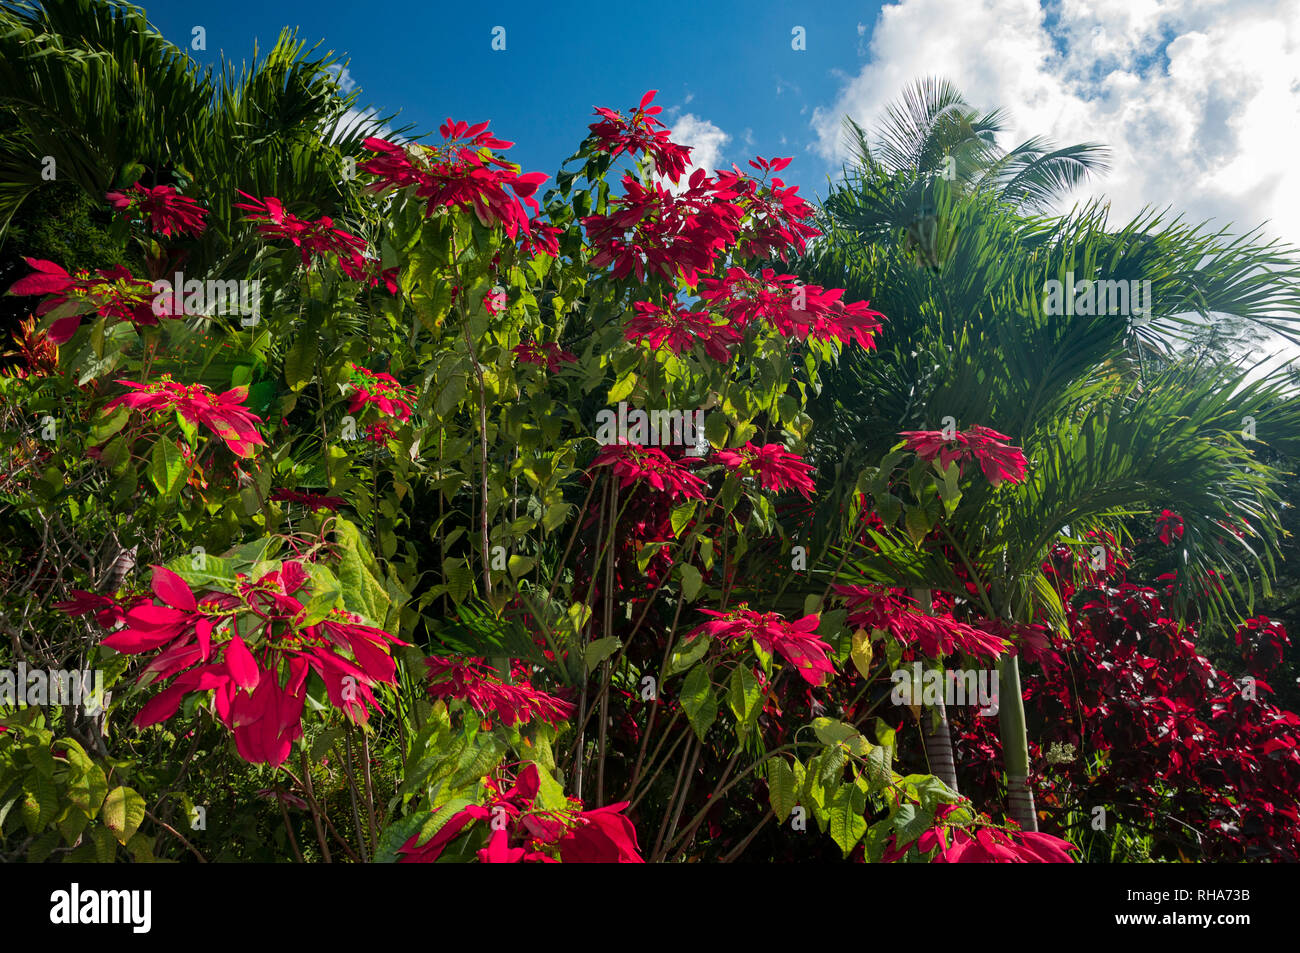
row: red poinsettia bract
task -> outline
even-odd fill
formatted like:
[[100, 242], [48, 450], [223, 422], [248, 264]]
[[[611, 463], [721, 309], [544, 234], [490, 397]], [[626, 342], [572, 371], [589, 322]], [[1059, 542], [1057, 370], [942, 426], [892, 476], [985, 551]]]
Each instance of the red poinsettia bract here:
[[624, 152], [631, 154], [648, 154], [653, 159], [656, 173], [674, 183], [678, 182], [689, 162], [691, 148], [671, 142], [669, 130], [653, 117], [662, 112], [662, 107], [651, 105], [658, 90], [649, 90], [642, 98], [638, 106], [626, 119], [617, 111], [604, 107], [596, 107], [595, 114], [601, 117], [601, 121], [590, 125], [589, 129], [598, 149], [614, 157]]
[[791, 623], [775, 612], [759, 613], [742, 607], [725, 612], [700, 610], [714, 620], [698, 627], [687, 634], [686, 640], [690, 641], [702, 634], [724, 640], [753, 639], [767, 654], [780, 654], [792, 664], [807, 683], [815, 687], [823, 685], [836, 672], [829, 658], [830, 646], [817, 637], [816, 630], [821, 621], [818, 615], [808, 615]]
[[870, 309], [868, 302], [842, 303], [843, 290], [803, 284], [793, 275], [777, 275], [773, 269], [764, 269], [759, 278], [738, 267], [731, 267], [721, 279], [707, 278], [701, 282], [700, 298], [717, 311], [726, 315], [736, 327], [744, 327], [757, 323], [766, 324], [785, 336], [801, 340], [834, 340], [840, 343], [855, 341], [864, 349], [875, 348], [874, 334], [882, 328], [883, 315]]
[[354, 390], [347, 412], [352, 415], [367, 405], [374, 405], [381, 414], [403, 421], [409, 420], [412, 410], [413, 395], [410, 388], [403, 387], [392, 375], [382, 372], [373, 372], [352, 363], [348, 365], [351, 372], [350, 382]]
[[1166, 546], [1172, 545], [1175, 539], [1182, 539], [1185, 531], [1185, 525], [1182, 517], [1167, 509], [1162, 509], [1156, 521], [1158, 536], [1162, 544]]
[[809, 499], [815, 487], [811, 475], [813, 467], [804, 461], [802, 457], [787, 450], [781, 444], [771, 443], [760, 447], [750, 443], [736, 449], [715, 451], [714, 456], [718, 461], [733, 469], [737, 469], [758, 479], [763, 488], [776, 492], [793, 489]]
[[47, 295], [34, 311], [39, 316], [54, 312], [55, 316], [46, 336], [50, 344], [57, 346], [69, 341], [77, 330], [85, 313], [91, 311], [102, 317], [151, 326], [159, 324], [153, 308], [154, 294], [151, 282], [133, 277], [125, 267], [119, 265], [99, 270], [95, 276], [85, 269], [72, 275], [56, 263], [44, 260], [24, 258], [35, 272], [19, 280], [8, 291], [14, 295]]
[[480, 658], [465, 657], [459, 658], [433, 656], [426, 659], [428, 692], [434, 698], [464, 699], [476, 711], [487, 716], [495, 716], [506, 727], [536, 720], [554, 725], [567, 720], [573, 713], [573, 705], [532, 687], [527, 678], [526, 669], [517, 661], [512, 664], [512, 681], [508, 684]]
[[141, 686], [175, 677], [171, 684], [147, 703], [134, 720], [137, 727], [146, 727], [174, 716], [187, 694], [212, 692], [216, 716], [232, 730], [239, 753], [246, 761], [278, 766], [288, 757], [294, 741], [301, 737], [307, 677], [313, 671], [323, 680], [330, 703], [358, 722], [368, 719], [370, 708], [379, 708], [371, 689], [378, 684], [395, 685], [395, 662], [389, 653], [391, 646], [406, 644], [383, 630], [362, 623], [359, 617], [335, 607], [319, 622], [305, 623], [305, 602], [298, 597], [311, 578], [301, 562], [288, 560], [253, 583], [238, 575], [233, 592], [209, 590], [197, 595], [181, 577], [162, 566], [153, 567], [152, 600], [126, 609], [122, 627], [103, 639], [104, 646], [129, 655], [159, 651], [140, 675]]
[[264, 446], [265, 442], [256, 427], [262, 421], [245, 407], [248, 394], [247, 386], [236, 387], [217, 395], [201, 384], [185, 385], [172, 381], [167, 374], [158, 381], [146, 385], [124, 380], [115, 381], [132, 391], [109, 402], [104, 409], [107, 414], [121, 404], [145, 414], [174, 411], [192, 424], [204, 426], [223, 440], [232, 452], [241, 457], [252, 457], [254, 446]]
[[555, 343], [524, 342], [513, 347], [512, 351], [522, 363], [534, 364], [545, 368], [547, 372], [553, 374], [558, 370], [561, 363], [573, 362], [578, 360], [578, 356]]
[[208, 211], [192, 199], [182, 195], [172, 186], [144, 187], [138, 182], [123, 191], [113, 191], [106, 194], [106, 198], [115, 210], [146, 221], [151, 231], [169, 237], [173, 235], [189, 234], [197, 237], [205, 230]]
[[1027, 462], [1021, 449], [1010, 444], [1008, 436], [990, 428], [974, 425], [967, 431], [921, 431], [900, 432], [907, 442], [907, 448], [929, 462], [937, 457], [945, 470], [954, 459], [959, 462], [974, 458], [991, 484], [996, 486], [1005, 480], [1013, 483], [1024, 482], [1027, 470]]
[[603, 448], [592, 461], [592, 467], [609, 465], [620, 480], [620, 486], [625, 488], [634, 484], [644, 483], [675, 498], [704, 499], [707, 484], [682, 464], [657, 447], [647, 447], [629, 444], [612, 444]]
[[643, 342], [654, 350], [663, 347], [678, 355], [698, 344], [703, 347], [706, 354], [719, 363], [729, 363], [731, 356], [728, 346], [739, 342], [742, 338], [738, 331], [726, 324], [717, 325], [708, 313], [693, 311], [674, 300], [666, 304], [637, 301], [633, 303], [634, 315], [625, 328], [625, 339], [634, 342]]
[[[490, 150], [511, 148], [513, 143], [493, 137], [486, 121], [472, 126], [449, 119], [439, 127], [445, 143], [437, 147], [414, 144], [408, 148], [376, 138], [367, 138], [362, 145], [377, 156], [362, 163], [359, 168], [378, 177], [370, 187], [375, 192], [414, 186], [416, 196], [426, 200], [426, 218], [442, 207], [473, 212], [485, 227], [502, 226], [509, 237], [532, 236], [533, 220], [540, 210], [533, 194], [547, 177], [544, 173], [521, 174], [519, 167], [496, 157]], [[553, 244], [553, 233], [536, 238], [549, 251]]]
[[922, 855], [937, 850], [932, 862], [939, 863], [1074, 863], [1070, 853], [1079, 849], [1067, 841], [1049, 834], [1017, 830], [1006, 830], [989, 826], [963, 827], [942, 823], [959, 805], [941, 805], [935, 814], [936, 824], [914, 840], [899, 846], [896, 835], [891, 835], [881, 860], [887, 863], [902, 859], [913, 847]]
[[849, 613], [847, 620], [850, 627], [887, 632], [903, 646], [914, 646], [927, 657], [936, 658], [957, 653], [979, 658], [995, 659], [1006, 653], [1010, 643], [994, 631], [988, 631], [955, 619], [951, 614], [943, 612], [928, 613], [920, 609], [915, 600], [898, 590], [884, 590], [869, 586], [835, 585], [834, 591], [845, 598]]
[[201, 384], [178, 384], [166, 374], [152, 384], [137, 384], [133, 381], [116, 381], [124, 387], [130, 387], [131, 393], [109, 401], [104, 407], [105, 414], [122, 404], [142, 413], [176, 412], [192, 424], [205, 426], [224, 441], [235, 456], [252, 456], [253, 447], [265, 446], [266, 442], [256, 430], [262, 419], [254, 414], [243, 404], [248, 398], [248, 386], [233, 387], [221, 394], [214, 394]]
[[556, 862], [556, 854], [563, 863], [642, 863], [635, 828], [623, 812], [628, 802], [621, 802], [590, 810], [582, 810], [582, 802], [571, 798], [564, 809], [546, 809], [536, 802], [541, 788], [539, 770], [534, 762], [523, 766], [510, 786], [490, 776], [483, 780], [491, 795], [488, 804], [471, 804], [452, 814], [431, 837], [421, 843], [421, 833], [414, 834], [398, 851], [402, 863], [436, 863], [449, 844], [463, 834], [472, 824], [489, 822], [487, 844], [476, 853], [482, 863]]
[[287, 240], [300, 249], [303, 267], [309, 267], [312, 255], [337, 255], [340, 260], [353, 259], [365, 250], [366, 242], [336, 227], [332, 218], [328, 216], [313, 220], [302, 219], [287, 212], [278, 198], [269, 195], [260, 200], [241, 191], [247, 202], [234, 203], [234, 207], [253, 213], [244, 219], [256, 223], [260, 234], [271, 239]]

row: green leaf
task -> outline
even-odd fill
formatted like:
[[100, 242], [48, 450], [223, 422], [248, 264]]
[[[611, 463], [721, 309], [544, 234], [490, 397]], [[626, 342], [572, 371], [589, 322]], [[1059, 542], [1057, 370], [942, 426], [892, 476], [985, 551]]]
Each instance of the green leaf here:
[[671, 525], [674, 536], [680, 536], [683, 529], [694, 516], [698, 500], [691, 500], [686, 503], [673, 509], [670, 518]]
[[137, 831], [145, 816], [146, 806], [144, 799], [134, 790], [125, 786], [120, 786], [107, 793], [100, 814], [102, 821], [121, 844], [125, 845]]
[[771, 760], [768, 775], [769, 799], [773, 812], [779, 823], [784, 823], [790, 816], [797, 802], [795, 775], [792, 768], [780, 757]]
[[836, 791], [828, 806], [830, 833], [833, 839], [841, 848], [843, 855], [846, 859], [854, 847], [866, 832], [868, 825], [863, 815], [865, 808], [865, 795], [855, 784], [844, 784]]
[[855, 667], [864, 678], [870, 678], [870, 671], [873, 653], [871, 643], [871, 634], [861, 627], [852, 634], [850, 655]]
[[593, 671], [607, 658], [614, 654], [621, 645], [620, 640], [616, 637], [611, 636], [594, 640], [587, 645], [583, 655], [588, 673]]
[[290, 351], [284, 357], [284, 378], [291, 390], [297, 392], [301, 390], [311, 381], [319, 348], [320, 338], [318, 331], [312, 324], [302, 328]]
[[812, 726], [818, 739], [825, 745], [832, 746], [858, 735], [857, 729], [851, 725], [829, 718], [822, 717], [813, 720]]
[[688, 603], [696, 600], [702, 585], [702, 576], [699, 570], [690, 564], [684, 563], [679, 565], [683, 597]]
[[718, 711], [718, 703], [712, 686], [710, 669], [704, 665], [696, 665], [687, 675], [684, 681], [680, 697], [680, 701], [690, 723], [700, 740], [703, 741], [706, 733], [716, 719]]
[[733, 671], [729, 681], [728, 696], [728, 704], [737, 719], [737, 734], [739, 738], [751, 722], [757, 716], [762, 695], [758, 680], [746, 665], [737, 665]]
[[186, 469], [183, 456], [179, 448], [164, 436], [156, 441], [151, 452], [147, 473], [151, 480], [161, 493], [169, 496], [179, 489], [182, 483]]
[[713, 641], [706, 635], [700, 635], [684, 643], [679, 643], [674, 649], [670, 657], [668, 666], [663, 675], [664, 679], [687, 669], [704, 656]]

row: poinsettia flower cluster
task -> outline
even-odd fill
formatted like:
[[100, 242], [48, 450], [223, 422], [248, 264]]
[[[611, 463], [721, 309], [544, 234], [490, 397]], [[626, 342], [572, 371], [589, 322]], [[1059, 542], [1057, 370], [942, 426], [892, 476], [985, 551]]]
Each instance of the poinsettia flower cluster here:
[[[1252, 859], [1300, 861], [1300, 811], [1293, 794], [1300, 786], [1300, 716], [1272, 705], [1262, 666], [1249, 684], [1221, 671], [1198, 651], [1196, 626], [1171, 620], [1157, 589], [1128, 582], [1098, 581], [1079, 588], [1067, 546], [1055, 549], [1045, 571], [1059, 592], [1067, 614], [1068, 634], [1048, 633], [1057, 663], [1027, 668], [1023, 676], [1026, 717], [1040, 728], [1031, 744], [1034, 782], [1041, 804], [1115, 804], [1116, 824], [1130, 823], [1152, 832], [1151, 858], [1239, 862]], [[983, 804], [999, 802], [1003, 780], [996, 723], [952, 708], [954, 751], [963, 771], [962, 790]], [[1244, 656], [1255, 633], [1261, 636], [1264, 667], [1286, 646], [1277, 628], [1258, 622], [1239, 631]], [[1078, 754], [1072, 761], [1046, 763], [1043, 753], [1051, 746], [1071, 746]], [[1190, 829], [1202, 835], [1193, 843], [1181, 833]]]
[[555, 373], [562, 362], [573, 362], [578, 360], [577, 355], [565, 349], [556, 343], [527, 341], [513, 346], [512, 351], [522, 363], [532, 364], [544, 367], [548, 373]]
[[1163, 545], [1170, 546], [1177, 539], [1182, 539], [1185, 531], [1185, 525], [1182, 517], [1167, 509], [1162, 509], [1156, 521], [1158, 537]]
[[[717, 187], [736, 193], [735, 200], [745, 213], [745, 224], [737, 237], [735, 255], [748, 258], [778, 258], [785, 260], [790, 250], [803, 254], [808, 240], [822, 233], [804, 222], [814, 214], [813, 207], [797, 194], [798, 186], [786, 186], [781, 178], [773, 177], [765, 184], [744, 173], [733, 165], [732, 171], [717, 171]], [[769, 161], [760, 156], [748, 163], [751, 167], [764, 173], [780, 171], [791, 163], [791, 158], [776, 158]]]
[[728, 347], [741, 342], [741, 334], [734, 328], [726, 324], [717, 324], [707, 312], [693, 311], [675, 299], [664, 303], [638, 301], [633, 303], [634, 316], [625, 325], [625, 339], [631, 342], [644, 343], [654, 350], [664, 347], [677, 356], [699, 344], [710, 358], [724, 364], [730, 362], [731, 354]]
[[564, 810], [549, 810], [536, 803], [541, 785], [537, 765], [531, 762], [519, 770], [512, 783], [489, 776], [483, 780], [489, 794], [488, 804], [472, 804], [454, 813], [422, 844], [419, 832], [398, 849], [402, 863], [431, 863], [437, 861], [450, 843], [462, 835], [474, 824], [488, 822], [487, 844], [476, 853], [483, 863], [556, 862], [556, 854], [562, 863], [642, 863], [634, 826], [623, 813], [629, 803], [621, 802], [590, 810], [582, 810], [582, 801], [570, 798]]
[[729, 611], [700, 610], [714, 620], [697, 627], [686, 635], [685, 641], [690, 641], [703, 634], [721, 640], [754, 640], [768, 655], [779, 654], [793, 665], [805, 682], [814, 687], [822, 686], [836, 673], [829, 658], [830, 646], [815, 635], [821, 618], [813, 613], [791, 623], [776, 612], [759, 613], [742, 606]]
[[101, 640], [104, 646], [126, 654], [156, 653], [139, 677], [142, 686], [172, 679], [171, 683], [145, 705], [133, 722], [143, 728], [174, 716], [187, 695], [211, 693], [216, 716], [232, 731], [240, 756], [250, 762], [278, 766], [289, 756], [294, 742], [301, 737], [308, 676], [314, 672], [324, 683], [330, 703], [356, 721], [367, 721], [371, 708], [380, 709], [371, 688], [396, 683], [391, 646], [407, 644], [349, 612], [334, 607], [321, 621], [306, 623], [305, 604], [310, 595], [310, 575], [301, 561], [287, 561], [253, 581], [241, 573], [230, 591], [208, 589], [197, 593], [176, 573], [161, 566], [153, 566], [152, 599], [126, 607], [120, 628]]
[[512, 679], [507, 683], [480, 658], [432, 656], [426, 659], [428, 692], [432, 697], [444, 699], [463, 699], [476, 711], [486, 716], [495, 716], [505, 727], [536, 720], [554, 725], [569, 719], [573, 715], [574, 705], [532, 687], [526, 667], [518, 660], [512, 660]]
[[253, 213], [244, 217], [246, 221], [257, 223], [258, 231], [263, 237], [278, 240], [287, 240], [300, 249], [303, 268], [310, 267], [312, 255], [337, 256], [341, 264], [348, 259], [355, 271], [359, 257], [366, 247], [365, 241], [336, 227], [332, 217], [326, 216], [313, 220], [299, 218], [286, 211], [279, 198], [267, 196], [260, 200], [241, 191], [247, 202], [235, 203], [233, 207]]
[[740, 448], [717, 450], [713, 455], [716, 460], [733, 469], [756, 478], [765, 489], [776, 492], [793, 489], [808, 499], [815, 488], [811, 475], [814, 468], [799, 455], [791, 452], [779, 444], [773, 442], [760, 447], [748, 442]]
[[191, 424], [203, 426], [222, 439], [231, 451], [241, 457], [252, 457], [254, 447], [267, 445], [256, 427], [263, 421], [247, 409], [248, 387], [239, 385], [218, 395], [202, 384], [183, 385], [172, 380], [169, 375], [163, 375], [158, 381], [142, 384], [120, 379], [115, 382], [128, 388], [130, 392], [111, 401], [103, 408], [106, 414], [123, 405], [142, 413], [156, 413], [174, 412]]
[[591, 467], [610, 466], [624, 488], [637, 484], [645, 484], [674, 498], [691, 499], [704, 499], [707, 484], [688, 469], [685, 464], [668, 456], [662, 449], [625, 443], [605, 446], [592, 461]]
[[347, 414], [352, 414], [371, 404], [383, 415], [405, 421], [409, 420], [415, 398], [412, 388], [403, 387], [392, 375], [384, 372], [373, 372], [354, 363], [350, 363], [350, 383], [353, 389], [352, 399], [347, 410]]
[[649, 155], [653, 160], [656, 173], [674, 183], [678, 182], [688, 165], [691, 148], [674, 143], [670, 140], [671, 132], [653, 117], [662, 112], [662, 107], [651, 104], [658, 90], [649, 90], [642, 98], [637, 108], [625, 119], [620, 112], [604, 107], [597, 107], [595, 112], [602, 120], [588, 126], [597, 149], [615, 158], [622, 153]]
[[137, 182], [123, 191], [111, 191], [106, 194], [106, 199], [117, 212], [140, 218], [147, 222], [150, 230], [165, 237], [186, 234], [198, 237], [205, 230], [208, 211], [192, 199], [180, 194], [173, 186], [165, 185], [146, 187]]
[[936, 823], [914, 840], [899, 845], [896, 834], [891, 834], [882, 857], [882, 862], [891, 863], [902, 859], [913, 849], [923, 855], [936, 851], [932, 863], [1073, 863], [1071, 852], [1079, 849], [1067, 841], [1049, 834], [1025, 831], [1012, 827], [1005, 829], [980, 823], [972, 827], [943, 822], [962, 805], [946, 804], [940, 806], [935, 815]]
[[[542, 173], [521, 174], [519, 167], [496, 157], [491, 150], [510, 148], [514, 143], [498, 139], [489, 132], [487, 122], [470, 125], [449, 119], [438, 128], [445, 142], [438, 148], [415, 144], [407, 148], [374, 137], [365, 139], [362, 146], [376, 155], [359, 166], [378, 178], [370, 187], [375, 192], [412, 187], [416, 196], [426, 200], [426, 218], [442, 207], [472, 212], [486, 228], [500, 225], [511, 239], [532, 235], [532, 220], [541, 211], [533, 195], [547, 176]], [[535, 239], [549, 247], [553, 234]]]
[[624, 195], [609, 199], [610, 210], [604, 215], [590, 215], [581, 220], [595, 253], [588, 264], [597, 270], [613, 264], [612, 277], [618, 281], [634, 273], [638, 281], [645, 282], [648, 275], [658, 275], [673, 283], [679, 279], [692, 286], [697, 283], [700, 273], [710, 271], [718, 253], [733, 246], [744, 212], [733, 200], [734, 192], [717, 190], [702, 168], [692, 174], [688, 188], [677, 194], [655, 181], [647, 185], [626, 174], [622, 181]]
[[8, 291], [14, 295], [46, 295], [34, 311], [39, 317], [54, 312], [55, 317], [48, 331], [48, 341], [55, 346], [65, 343], [75, 334], [85, 313], [92, 311], [102, 317], [131, 322], [138, 326], [156, 326], [159, 322], [153, 308], [154, 294], [152, 282], [135, 278], [121, 264], [99, 270], [94, 274], [82, 269], [73, 275], [57, 264], [46, 260], [23, 258], [35, 273], [18, 280]]
[[925, 612], [914, 599], [899, 589], [887, 589], [864, 585], [835, 585], [833, 590], [844, 598], [849, 612], [847, 622], [850, 627], [886, 632], [902, 645], [915, 648], [931, 659], [959, 653], [978, 658], [996, 659], [1007, 652], [1010, 644], [1000, 634], [960, 621], [945, 611]]
[[961, 463], [969, 459], [975, 460], [990, 483], [995, 487], [1005, 480], [1013, 483], [1024, 482], [1027, 470], [1027, 462], [1021, 449], [1009, 443], [1010, 437], [988, 427], [976, 425], [965, 431], [909, 431], [899, 433], [905, 439], [907, 448], [926, 461], [938, 459], [945, 470], [953, 461]]
[[842, 343], [854, 341], [868, 350], [875, 346], [874, 334], [882, 328], [883, 315], [870, 309], [868, 302], [843, 303], [843, 289], [825, 289], [816, 285], [802, 284], [795, 275], [779, 275], [771, 268], [764, 268], [759, 278], [739, 267], [731, 267], [722, 278], [706, 278], [701, 283], [700, 298], [714, 310], [726, 315], [736, 327], [744, 328], [752, 324], [762, 324], [772, 327], [784, 336], [802, 340], [832, 340]]

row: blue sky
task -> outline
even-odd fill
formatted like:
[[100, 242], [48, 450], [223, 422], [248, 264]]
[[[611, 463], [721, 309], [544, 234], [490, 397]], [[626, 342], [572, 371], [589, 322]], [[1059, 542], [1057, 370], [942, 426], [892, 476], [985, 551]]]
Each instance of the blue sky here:
[[[813, 110], [834, 100], [847, 75], [858, 71], [867, 54], [858, 25], [868, 28], [879, 13], [879, 3], [744, 3], [725, 0], [674, 6], [672, 13], [642, 5], [541, 3], [450, 4], [395, 0], [370, 5], [356, 2], [229, 2], [198, 5], [180, 0], [157, 0], [144, 6], [152, 22], [168, 39], [188, 49], [194, 25], [206, 28], [207, 51], [190, 54], [203, 63], [249, 58], [255, 41], [266, 49], [284, 26], [297, 27], [302, 38], [349, 57], [349, 75], [362, 89], [359, 101], [387, 112], [401, 109], [401, 119], [431, 133], [447, 116], [472, 122], [491, 119], [493, 131], [517, 144], [507, 155], [526, 169], [552, 175], [582, 139], [596, 104], [626, 110], [648, 89], [657, 89], [668, 123], [690, 116], [686, 128], [721, 129], [729, 139], [717, 152], [724, 166], [756, 155], [797, 157], [785, 178], [811, 197], [824, 190], [825, 176], [839, 163], [810, 149]], [[492, 50], [493, 27], [505, 27], [505, 51]], [[793, 28], [805, 28], [806, 50], [792, 50]]]

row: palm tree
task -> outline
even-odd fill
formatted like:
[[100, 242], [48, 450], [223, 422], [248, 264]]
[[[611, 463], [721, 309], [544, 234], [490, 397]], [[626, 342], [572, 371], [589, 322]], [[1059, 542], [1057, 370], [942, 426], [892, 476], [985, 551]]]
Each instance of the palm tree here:
[[[1246, 372], [1209, 382], [1180, 365], [1176, 339], [1218, 321], [1241, 320], [1293, 335], [1300, 317], [1300, 270], [1287, 250], [1146, 212], [1120, 229], [1110, 227], [1106, 208], [1095, 202], [1059, 219], [1026, 214], [1078, 179], [1097, 147], [1050, 150], [1037, 139], [1014, 160], [996, 154], [985, 133], [994, 123], [970, 113], [947, 84], [920, 84], [888, 115], [883, 146], [864, 152], [824, 204], [824, 237], [799, 263], [802, 276], [870, 301], [889, 318], [875, 353], [846, 352], [813, 405], [814, 437], [840, 488], [827, 499], [825, 517], [843, 511], [861, 476], [897, 444], [900, 430], [937, 429], [942, 417], [993, 426], [1024, 448], [1032, 469], [1021, 486], [971, 486], [942, 524], [943, 537], [981, 593], [972, 606], [963, 581], [936, 543], [918, 544], [897, 526], [877, 535], [878, 552], [857, 548], [845, 554], [850, 578], [950, 593], [977, 615], [1019, 623], [1042, 617], [1062, 624], [1062, 608], [1039, 568], [1050, 547], [1095, 529], [1122, 533], [1125, 519], [1163, 507], [1177, 511], [1188, 523], [1176, 608], [1184, 614], [1232, 615], [1268, 587], [1277, 548], [1276, 471], [1258, 461], [1240, 435], [1242, 417], [1258, 406], [1257, 437], [1265, 443], [1296, 432], [1297, 404], [1277, 379], [1252, 380]], [[1025, 827], [1036, 827], [1018, 665], [1014, 657], [1001, 662], [1001, 730], [1011, 815]], [[1043, 299], [1048, 280], [1151, 281], [1151, 313], [1140, 323], [1115, 314], [1050, 313]], [[1238, 517], [1251, 521], [1246, 540], [1222, 532], [1218, 521]], [[1224, 591], [1199, 589], [1209, 568], [1231, 581]], [[944, 153], [957, 155], [957, 176], [934, 174]], [[1141, 360], [1153, 350], [1168, 358], [1158, 371]], [[875, 504], [891, 509], [886, 479]]]
[[273, 194], [311, 214], [342, 215], [353, 192], [346, 182], [345, 157], [358, 157], [362, 139], [382, 128], [387, 119], [354, 109], [357, 93], [341, 95], [332, 67], [337, 65], [331, 56], [318, 56], [286, 29], [263, 57], [254, 49], [252, 64], [203, 69], [151, 27], [141, 9], [100, 0], [68, 0], [53, 4], [9, 3], [0, 8], [0, 105], [19, 126], [0, 140], [0, 239], [25, 200], [47, 182], [50, 168], [59, 181], [73, 181], [98, 203], [108, 189], [143, 177], [147, 184], [178, 183], [212, 210], [212, 229], [191, 259], [195, 267], [227, 265], [232, 203], [239, 189], [258, 196]]

